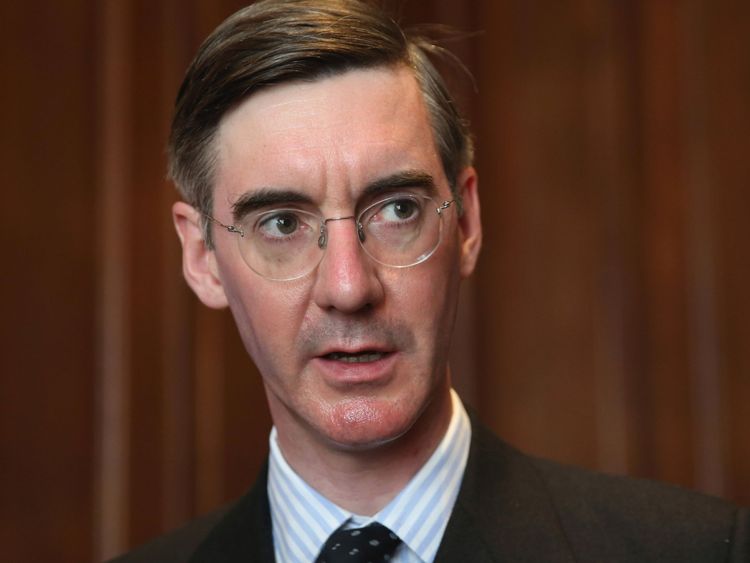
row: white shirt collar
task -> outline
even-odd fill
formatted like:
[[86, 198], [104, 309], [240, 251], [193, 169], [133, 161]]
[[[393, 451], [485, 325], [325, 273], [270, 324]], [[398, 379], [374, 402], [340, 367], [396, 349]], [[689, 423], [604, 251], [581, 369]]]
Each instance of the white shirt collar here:
[[314, 560], [330, 534], [342, 525], [348, 528], [360, 527], [374, 521], [381, 523], [399, 536], [404, 542], [391, 561], [417, 561], [431, 563], [434, 559], [459, 491], [469, 451], [471, 428], [468, 416], [458, 395], [451, 389], [453, 413], [446, 433], [429, 459], [395, 498], [373, 517], [360, 516], [347, 511], [328, 500], [299, 477], [285, 460], [278, 445], [276, 428], [271, 429], [268, 486], [268, 493], [271, 511], [276, 560], [285, 563], [310, 563]]

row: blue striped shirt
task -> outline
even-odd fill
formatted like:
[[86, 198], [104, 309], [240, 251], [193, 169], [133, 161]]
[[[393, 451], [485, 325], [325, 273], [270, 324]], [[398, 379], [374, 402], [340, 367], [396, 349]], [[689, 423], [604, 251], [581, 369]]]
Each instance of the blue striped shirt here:
[[452, 417], [445, 435], [432, 455], [401, 492], [373, 517], [360, 516], [347, 511], [331, 502], [301, 479], [287, 463], [278, 447], [276, 429], [271, 430], [268, 484], [268, 494], [270, 502], [275, 555], [277, 563], [313, 563], [331, 533], [343, 525], [347, 528], [361, 527], [376, 521], [389, 528], [403, 540], [392, 559], [393, 563], [432, 563], [434, 559], [457, 497], [467, 460], [471, 435], [471, 429], [467, 414], [457, 394], [452, 390]]

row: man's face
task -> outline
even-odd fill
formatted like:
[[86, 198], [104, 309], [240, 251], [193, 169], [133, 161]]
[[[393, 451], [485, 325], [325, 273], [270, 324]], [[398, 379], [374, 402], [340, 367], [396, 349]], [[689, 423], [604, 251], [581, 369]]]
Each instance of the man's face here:
[[[324, 257], [313, 273], [293, 281], [270, 281], [253, 272], [242, 259], [235, 234], [214, 229], [215, 252], [205, 251], [206, 276], [198, 281], [187, 278], [200, 297], [212, 307], [229, 303], [245, 346], [263, 376], [272, 416], [281, 436], [310, 437], [334, 448], [369, 448], [405, 434], [439, 394], [448, 394], [447, 356], [460, 278], [472, 272], [479, 246], [479, 224], [474, 171], [468, 168], [459, 180], [467, 201], [467, 213], [460, 219], [456, 204], [445, 212], [442, 244], [429, 260], [412, 268], [398, 269], [374, 263], [360, 248], [353, 220], [328, 222], [328, 242]], [[234, 224], [233, 203], [257, 194], [294, 193], [326, 217], [352, 216], [390, 191], [386, 185], [375, 194], [365, 189], [397, 174], [417, 172], [433, 178], [433, 193], [425, 186], [407, 187], [408, 192], [432, 194], [437, 202], [452, 199], [417, 82], [407, 68], [381, 68], [351, 71], [311, 83], [290, 83], [256, 93], [224, 117], [217, 138], [218, 158], [214, 198], [214, 216], [223, 223]]]

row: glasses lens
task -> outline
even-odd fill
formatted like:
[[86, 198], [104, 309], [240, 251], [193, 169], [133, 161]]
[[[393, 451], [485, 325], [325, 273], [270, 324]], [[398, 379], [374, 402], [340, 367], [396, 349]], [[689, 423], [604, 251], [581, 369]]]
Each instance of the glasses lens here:
[[320, 260], [322, 253], [317, 243], [321, 221], [319, 217], [312, 213], [295, 209], [278, 209], [250, 215], [242, 225], [245, 235], [239, 239], [241, 253], [248, 266], [262, 276], [272, 280], [288, 280], [303, 276], [313, 269]]
[[[238, 225], [244, 235], [237, 238], [241, 253], [248, 266], [258, 274], [270, 280], [285, 281], [299, 278], [313, 271], [322, 258], [325, 247], [325, 237], [321, 238], [321, 228], [325, 229], [324, 219], [316, 213], [291, 208], [262, 211], [250, 215]], [[437, 203], [430, 197], [412, 194], [398, 194], [379, 201], [365, 209], [357, 219], [361, 243], [366, 253], [375, 261], [386, 266], [403, 268], [421, 263], [433, 254], [441, 242], [442, 220]], [[449, 202], [440, 208], [447, 208]]]
[[359, 220], [365, 232], [364, 248], [373, 259], [382, 264], [394, 267], [408, 267], [426, 260], [435, 250], [440, 243], [441, 227], [440, 215], [437, 211], [437, 204], [430, 197], [411, 194], [400, 194], [375, 203], [364, 211]]

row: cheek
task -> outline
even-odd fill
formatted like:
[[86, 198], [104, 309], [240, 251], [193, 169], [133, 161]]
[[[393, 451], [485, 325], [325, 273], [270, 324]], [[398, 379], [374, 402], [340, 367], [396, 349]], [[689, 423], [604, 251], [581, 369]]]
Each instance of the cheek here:
[[229, 283], [225, 286], [230, 308], [242, 340], [248, 353], [264, 375], [279, 371], [277, 366], [293, 357], [294, 343], [304, 317], [308, 290], [298, 286], [289, 286], [280, 291], [277, 283], [264, 281], [250, 272], [244, 275], [224, 279], [240, 280], [239, 283]]
[[423, 349], [446, 346], [452, 329], [457, 301], [456, 297], [459, 283], [457, 272], [457, 255], [452, 248], [445, 248], [446, 252], [434, 256], [432, 260], [412, 270], [400, 270], [401, 274], [391, 285], [395, 303], [393, 313], [403, 319], [410, 319], [411, 325], [415, 328]]

